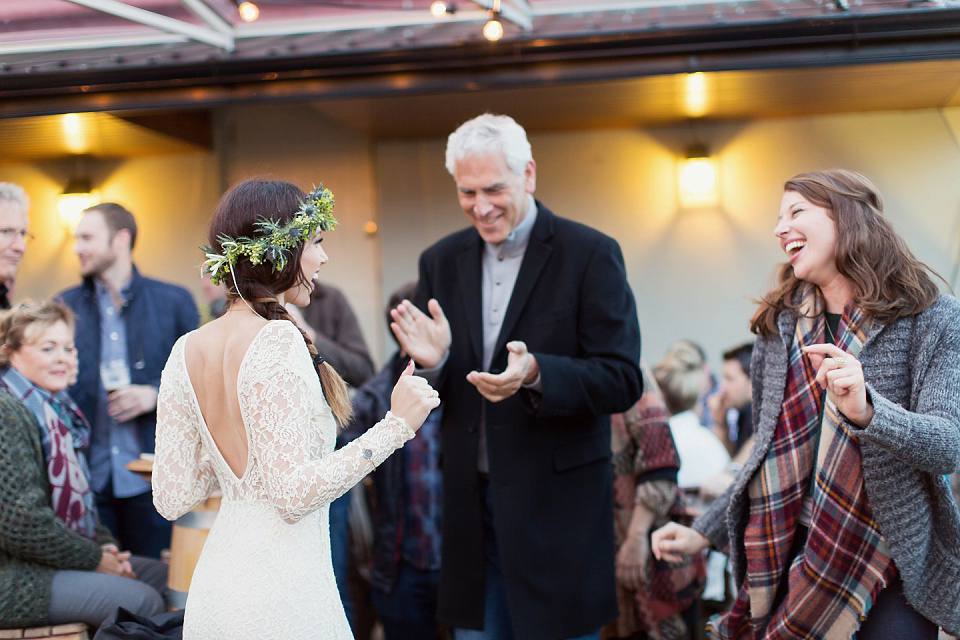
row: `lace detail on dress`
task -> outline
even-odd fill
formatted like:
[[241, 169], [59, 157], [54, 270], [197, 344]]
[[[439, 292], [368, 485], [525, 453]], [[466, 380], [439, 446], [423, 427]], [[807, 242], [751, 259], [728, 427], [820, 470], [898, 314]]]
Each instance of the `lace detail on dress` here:
[[[225, 498], [195, 571], [186, 608], [185, 638], [352, 638], [339, 598], [332, 572], [328, 528], [328, 506], [416, 433], [402, 420], [391, 413], [358, 440], [335, 452], [336, 424], [299, 331], [287, 321], [273, 321], [264, 326], [249, 347], [239, 371], [237, 387], [249, 451], [245, 474], [238, 478], [223, 459], [204, 422], [186, 369], [184, 352], [189, 333], [176, 343], [163, 373], [158, 402], [157, 446], [154, 467], [154, 501], [163, 516], [175, 519], [204, 499], [219, 483]], [[364, 457], [364, 449], [371, 449], [372, 460]]]

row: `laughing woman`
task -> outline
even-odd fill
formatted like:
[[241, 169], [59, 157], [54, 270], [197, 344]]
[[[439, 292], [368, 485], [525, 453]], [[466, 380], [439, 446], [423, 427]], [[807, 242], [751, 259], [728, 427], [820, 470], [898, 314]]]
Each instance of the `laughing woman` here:
[[831, 170], [798, 175], [786, 183], [775, 234], [789, 259], [780, 272], [779, 285], [762, 299], [751, 328], [758, 335], [752, 365], [756, 444], [734, 485], [690, 528], [670, 523], [653, 534], [654, 555], [668, 560], [712, 546], [729, 551], [739, 592], [731, 611], [708, 627], [711, 638], [936, 639], [938, 624], [955, 635], [960, 629], [960, 519], [946, 475], [960, 468], [960, 302], [940, 293], [930, 276], [882, 214], [881, 198], [867, 178], [849, 171]]

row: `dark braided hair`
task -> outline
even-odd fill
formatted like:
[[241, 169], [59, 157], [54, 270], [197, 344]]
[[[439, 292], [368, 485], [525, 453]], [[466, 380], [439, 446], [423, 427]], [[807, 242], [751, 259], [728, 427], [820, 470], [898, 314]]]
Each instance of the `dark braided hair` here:
[[[341, 427], [349, 421], [351, 408], [345, 382], [323, 358], [307, 335], [293, 320], [276, 296], [300, 284], [312, 287], [301, 271], [300, 262], [306, 243], [300, 243], [291, 253], [284, 268], [279, 272], [274, 270], [274, 263], [265, 261], [256, 266], [243, 258], [231, 267], [233, 273], [224, 279], [228, 301], [235, 301], [242, 296], [256, 313], [268, 320], [287, 320], [297, 326], [312, 357], [326, 399], [337, 421]], [[285, 225], [294, 215], [307, 194], [297, 186], [283, 181], [254, 179], [237, 184], [223, 195], [213, 215], [208, 234], [209, 245], [217, 252], [223, 252], [218, 239], [221, 234], [232, 237], [253, 236], [257, 233], [256, 222], [264, 217]]]

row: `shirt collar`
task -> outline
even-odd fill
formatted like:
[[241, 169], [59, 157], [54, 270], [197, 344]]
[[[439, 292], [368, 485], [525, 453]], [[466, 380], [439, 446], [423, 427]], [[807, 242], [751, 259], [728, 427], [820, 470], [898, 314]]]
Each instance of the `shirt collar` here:
[[[95, 291], [98, 296], [110, 296], [111, 292], [108, 286], [104, 282], [97, 278], [93, 278], [93, 282]], [[126, 299], [129, 294], [133, 280], [133, 274], [121, 289], [119, 293], [120, 297]]]

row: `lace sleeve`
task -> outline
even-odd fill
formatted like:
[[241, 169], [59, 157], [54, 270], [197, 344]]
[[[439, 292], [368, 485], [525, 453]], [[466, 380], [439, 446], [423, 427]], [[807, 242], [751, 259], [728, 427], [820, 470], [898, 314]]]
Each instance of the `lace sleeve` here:
[[[311, 430], [322, 429], [325, 425], [315, 422], [316, 415], [310, 399], [322, 398], [321, 387], [299, 333], [292, 326], [280, 328], [269, 340], [274, 343], [262, 351], [263, 357], [241, 400], [246, 406], [246, 421], [251, 449], [260, 467], [266, 494], [284, 521], [293, 523], [322, 505], [330, 503], [354, 485], [415, 434], [406, 422], [390, 413], [365, 434], [342, 449], [320, 458], [310, 452]], [[326, 421], [331, 438], [335, 437], [333, 419], [328, 407], [324, 406], [319, 416], [319, 421]]]
[[152, 478], [154, 504], [160, 514], [169, 520], [174, 520], [205, 500], [218, 485], [211, 461], [202, 449], [200, 432], [201, 418], [198, 414], [183, 364], [183, 337], [175, 346], [161, 376], [157, 407], [156, 450]]

